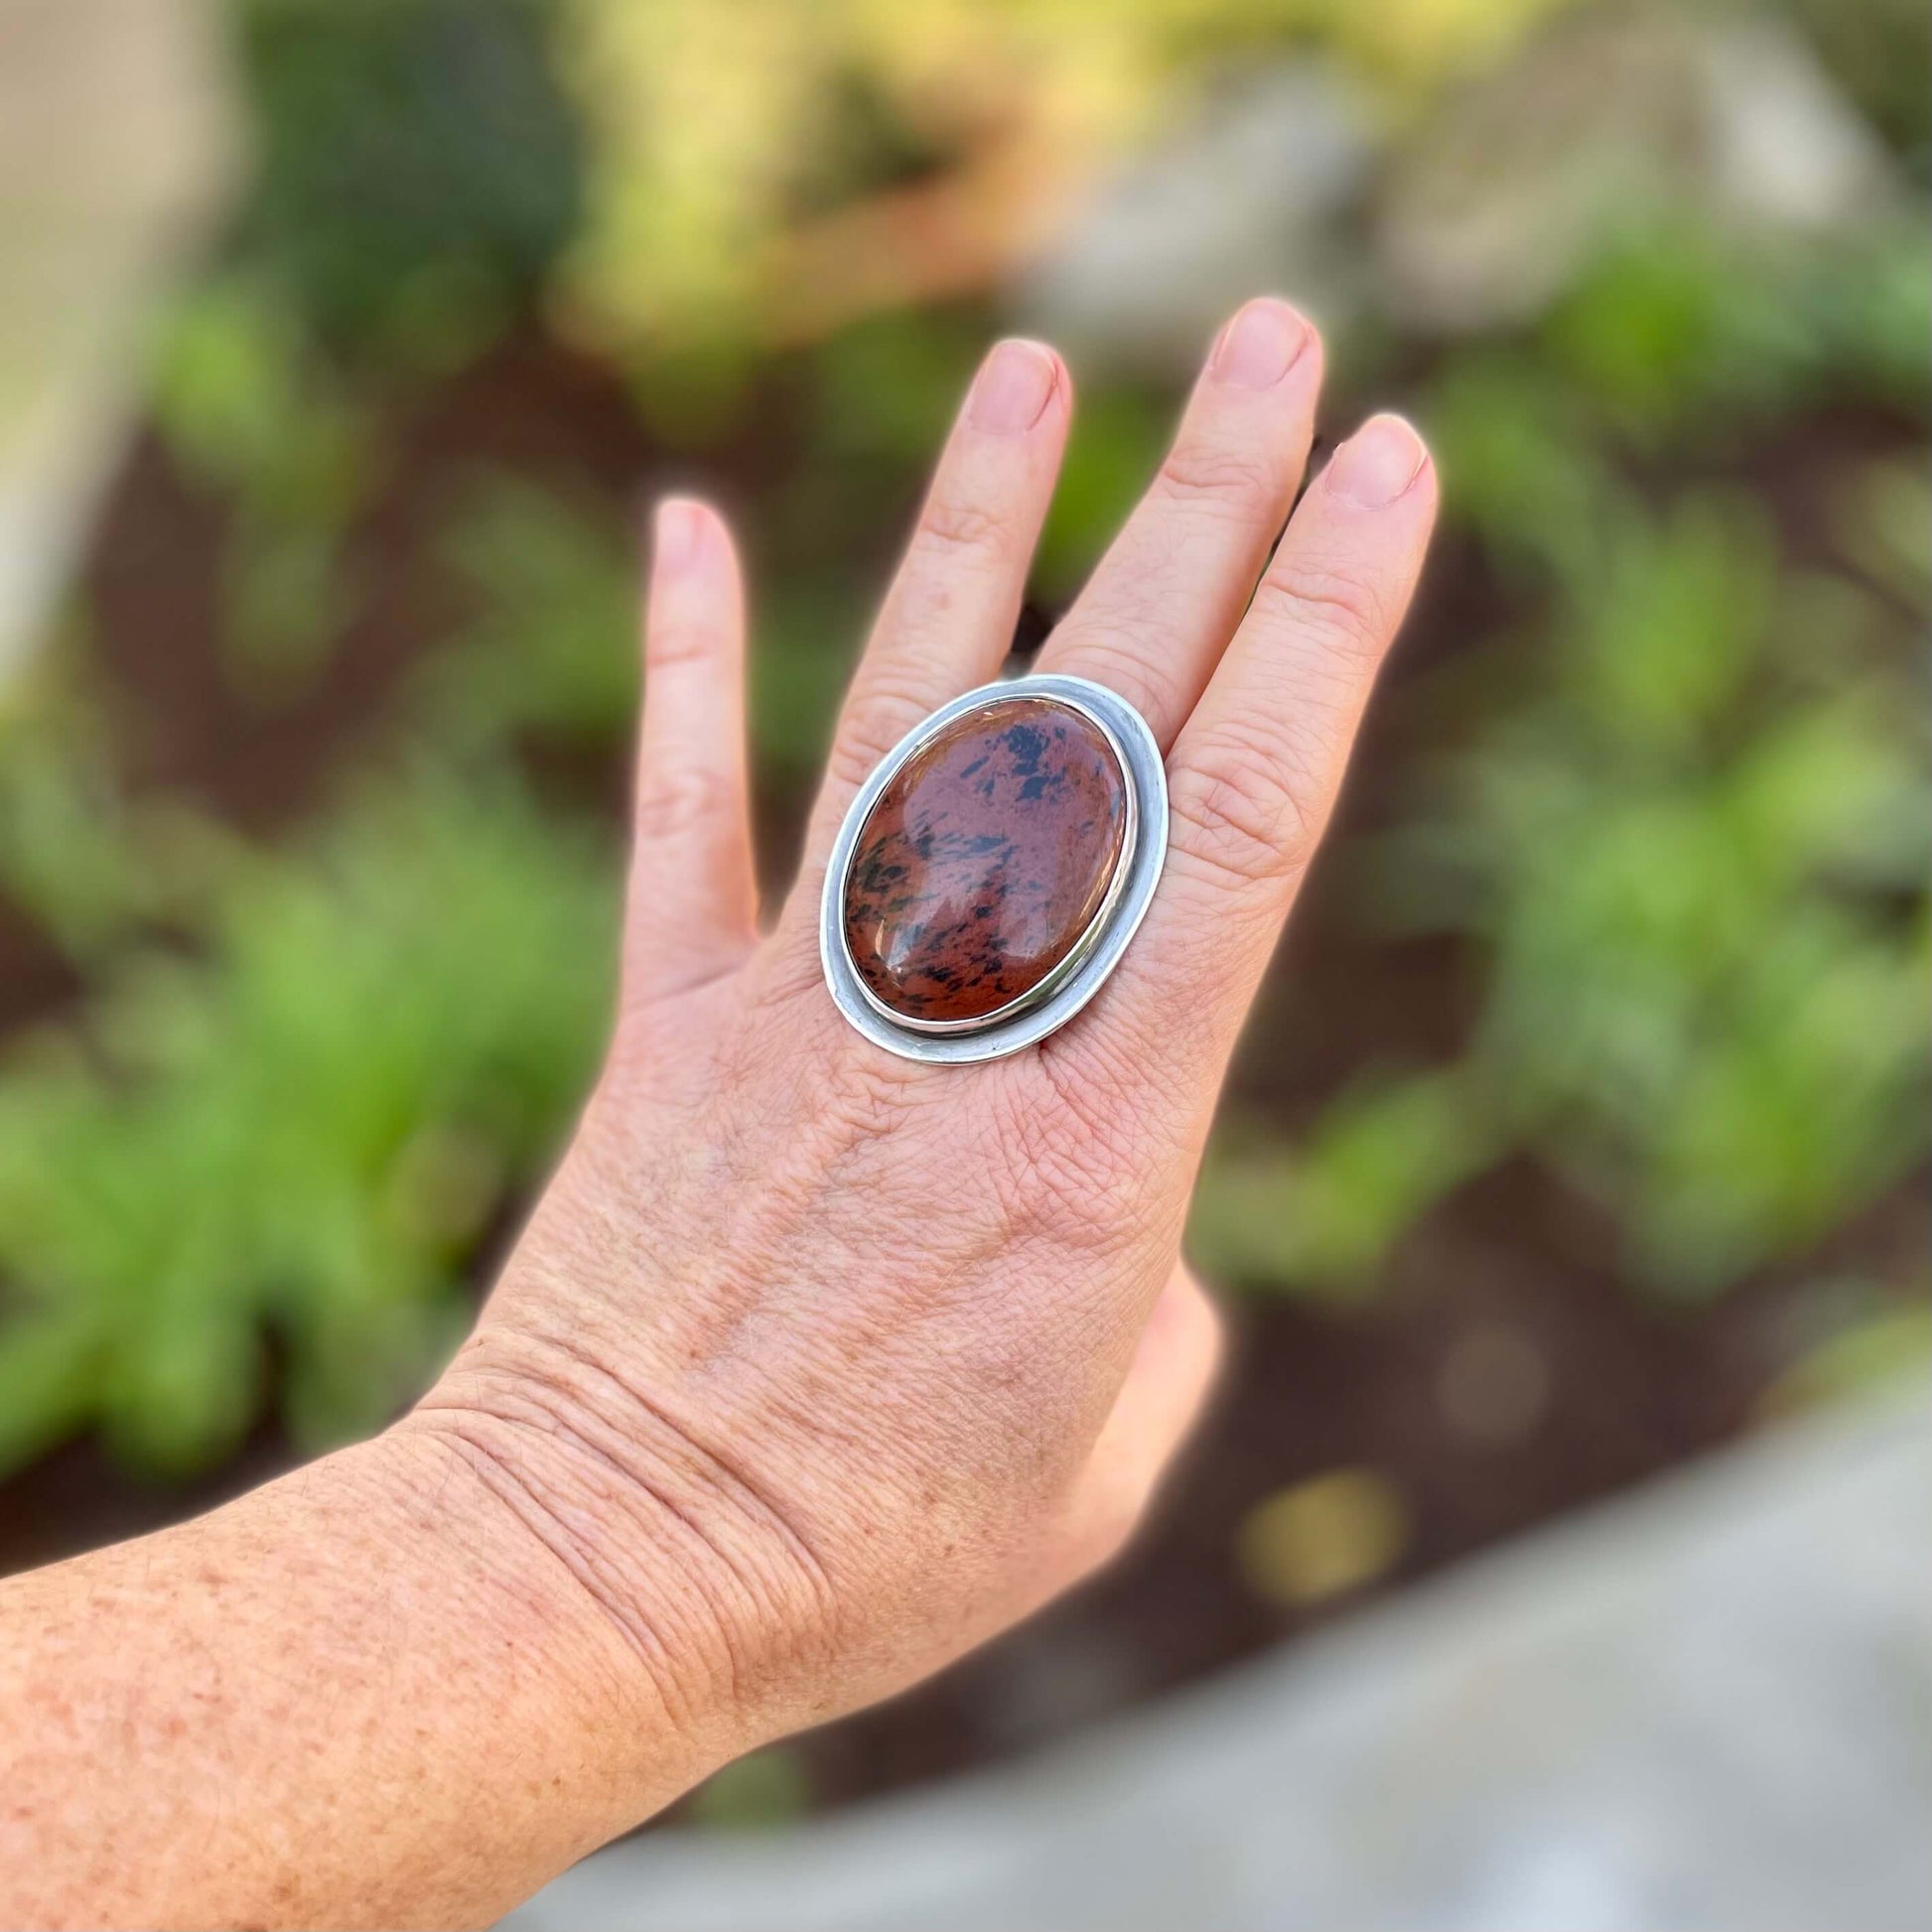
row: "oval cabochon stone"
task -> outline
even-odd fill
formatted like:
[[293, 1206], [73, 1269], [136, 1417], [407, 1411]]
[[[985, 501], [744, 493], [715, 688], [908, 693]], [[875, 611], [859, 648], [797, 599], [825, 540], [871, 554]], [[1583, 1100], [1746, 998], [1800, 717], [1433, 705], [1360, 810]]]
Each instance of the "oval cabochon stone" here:
[[845, 935], [854, 966], [873, 996], [892, 1014], [927, 1023], [981, 1020], [1027, 995], [1068, 955], [1099, 912], [1123, 855], [1128, 817], [1128, 779], [1105, 734], [1083, 713], [1055, 699], [1017, 695], [995, 700], [957, 719], [905, 763], [874, 804], [854, 847], [843, 906]]

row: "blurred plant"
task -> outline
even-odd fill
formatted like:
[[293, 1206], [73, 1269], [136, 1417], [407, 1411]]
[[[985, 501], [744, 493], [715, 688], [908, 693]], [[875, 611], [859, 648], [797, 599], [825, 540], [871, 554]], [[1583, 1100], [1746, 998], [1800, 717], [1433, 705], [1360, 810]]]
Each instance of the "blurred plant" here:
[[865, 0], [761, 0], [727, 8], [702, 0], [567, 0], [567, 73], [583, 104], [592, 144], [588, 222], [562, 268], [560, 310], [571, 332], [623, 354], [699, 339], [722, 349], [814, 338], [873, 311], [984, 292], [1044, 248], [1102, 167], [1151, 130], [1187, 112], [1230, 64], [1298, 32], [1411, 83], [1458, 71], [1563, 0], [1407, 0], [1370, 9], [1324, 0], [941, 0], [892, 7]]
[[157, 811], [135, 819], [120, 789], [107, 733], [96, 706], [49, 671], [20, 680], [8, 690], [9, 709], [0, 718], [0, 875], [13, 901], [70, 961], [83, 968], [109, 955], [113, 946], [161, 912], [171, 892], [166, 815]]
[[[479, 478], [449, 518], [441, 548], [469, 612], [445, 649], [431, 657], [415, 680], [414, 713], [432, 740], [464, 758], [499, 756], [549, 745], [577, 754], [621, 754], [634, 724], [638, 693], [637, 557], [609, 512], [574, 493], [502, 472]], [[750, 668], [751, 730], [761, 767], [779, 782], [800, 788], [812, 782], [866, 612], [847, 563], [856, 504], [866, 499], [865, 479], [846, 472], [855, 486], [838, 505], [838, 535], [820, 546], [835, 562], [796, 560], [761, 610]], [[790, 533], [810, 556], [814, 531], [809, 519]], [[839, 463], [840, 450], [824, 450], [827, 466]]]
[[155, 423], [184, 472], [227, 506], [222, 572], [223, 644], [232, 669], [244, 686], [269, 701], [298, 689], [321, 662], [346, 615], [351, 588], [345, 567], [343, 540], [371, 483], [375, 453], [371, 404], [315, 352], [306, 322], [275, 281], [257, 272], [238, 270], [213, 276], [182, 296], [164, 331], [152, 389]]
[[759, 1750], [728, 1765], [708, 1779], [691, 1798], [688, 1808], [694, 1821], [709, 1828], [726, 1831], [759, 1831], [790, 1824], [811, 1808], [811, 1789], [806, 1767], [797, 1750], [781, 1745]]
[[185, 474], [223, 500], [222, 641], [240, 685], [268, 704], [301, 694], [352, 611], [355, 588], [345, 538], [378, 480], [377, 418], [388, 399], [383, 377], [443, 374], [477, 357], [536, 297], [581, 214], [578, 126], [555, 82], [550, 55], [552, 0], [391, 0], [341, 7], [310, 0], [229, 0], [235, 50], [254, 123], [257, 169], [220, 266], [183, 293], [163, 331], [153, 391], [156, 423]]
[[1522, 1148], [1613, 1213], [1636, 1276], [1679, 1294], [1713, 1294], [1774, 1257], [1802, 1251], [1894, 1183], [1928, 1146], [1925, 732], [1913, 691], [1916, 640], [1928, 614], [1925, 532], [1932, 510], [1921, 459], [1848, 457], [1822, 478], [1828, 522], [1852, 538], [1829, 558], [1786, 555], [1759, 498], [1714, 483], [1659, 490], [1657, 466], [1728, 458], [1748, 420], [1778, 408], [1903, 401], [1902, 312], [1916, 308], [1916, 388], [1923, 403], [1928, 303], [1917, 242], [1904, 284], [1895, 258], [1841, 259], [1829, 298], [1775, 303], [1766, 280], [1793, 272], [1783, 259], [1753, 277], [1645, 250], [1613, 260], [1528, 344], [1449, 370], [1428, 411], [1457, 512], [1539, 617], [1438, 677], [1432, 714], [1471, 720], [1468, 741], [1425, 769], [1410, 820], [1371, 849], [1381, 921], [1398, 931], [1458, 933], [1486, 958], [1483, 1004], [1463, 1058], [1444, 1070], [1373, 1077], [1335, 1102], [1297, 1148], [1226, 1141], [1204, 1177], [1193, 1233], [1206, 1265], [1257, 1283], [1366, 1287], [1391, 1243], [1455, 1184]]
[[448, 521], [442, 548], [470, 611], [449, 646], [431, 657], [418, 680], [418, 705], [437, 739], [468, 752], [510, 745], [524, 735], [609, 744], [626, 737], [634, 721], [638, 684], [636, 557], [603, 510], [551, 487], [505, 472], [480, 478]]
[[1932, 1311], [1921, 1302], [1902, 1307], [1878, 1283], [1831, 1283], [1835, 1300], [1854, 1303], [1854, 1311], [1841, 1313], [1822, 1336], [1801, 1349], [1760, 1400], [1765, 1414], [1780, 1417], [1824, 1408], [1877, 1391], [1916, 1395], [1932, 1362]]
[[1238, 1117], [1221, 1128], [1199, 1177], [1188, 1226], [1190, 1252], [1211, 1277], [1234, 1285], [1286, 1287], [1346, 1298], [1366, 1291], [1390, 1245], [1427, 1207], [1495, 1160], [1497, 1138], [1461, 1090], [1461, 1069], [1366, 1079], [1331, 1102], [1298, 1144], [1291, 1146]]
[[[1038, 223], [1029, 214], [1063, 196], [1070, 171], [1151, 106], [1146, 64], [1155, 9], [971, 4], [958, 0], [901, 8], [776, 0], [726, 9], [695, 0], [574, 0], [570, 69], [595, 140], [588, 225], [566, 268], [563, 290], [573, 328], [613, 346], [701, 332], [737, 341], [819, 330], [871, 308], [984, 287], [1004, 249], [1024, 245]], [[894, 229], [894, 248], [863, 246], [848, 217], [861, 196], [896, 193], [861, 227]]]
[[1299, 37], [1407, 88], [1461, 73], [1568, 0], [1401, 0], [1369, 11], [1330, 0], [931, 0], [897, 8], [863, 0], [227, 0], [256, 133], [257, 181], [236, 241], [333, 344], [412, 366], [446, 367], [471, 355], [548, 287], [563, 327], [574, 337], [654, 366], [653, 399], [691, 408], [712, 385], [732, 389], [750, 351], [821, 335], [868, 313], [987, 291], [1051, 240], [1099, 171], [1151, 129], [1188, 112], [1233, 64]]
[[1270, 1495], [1249, 1510], [1237, 1530], [1235, 1556], [1244, 1580], [1259, 1596], [1288, 1608], [1307, 1608], [1370, 1584], [1399, 1561], [1412, 1537], [1411, 1512], [1399, 1488], [1386, 1476], [1369, 1468], [1343, 1467], [1308, 1477]]
[[608, 994], [615, 858], [598, 839], [539, 814], [511, 782], [461, 783], [431, 766], [365, 784], [330, 823], [290, 852], [258, 853], [231, 846], [192, 953], [162, 938], [124, 950], [78, 1022], [17, 1040], [0, 1067], [0, 1468], [93, 1423], [130, 1461], [181, 1473], [229, 1452], [267, 1394], [266, 1348], [278, 1353], [282, 1415], [298, 1443], [313, 1448], [380, 1423], [462, 1331], [464, 1266], [503, 1201], [538, 1169], [594, 1064]]
[[578, 123], [555, 80], [548, 0], [231, 0], [239, 67], [254, 116], [258, 174], [236, 246], [281, 286], [320, 333], [332, 343], [438, 368], [469, 355], [531, 299], [580, 222], [582, 158]]

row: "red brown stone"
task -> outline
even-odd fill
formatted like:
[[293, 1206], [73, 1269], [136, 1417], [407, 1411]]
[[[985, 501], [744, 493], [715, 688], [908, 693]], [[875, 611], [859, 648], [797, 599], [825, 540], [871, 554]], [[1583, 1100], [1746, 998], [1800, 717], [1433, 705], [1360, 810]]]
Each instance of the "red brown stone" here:
[[1128, 814], [1127, 777], [1106, 736], [1084, 714], [1055, 699], [1017, 695], [993, 702], [957, 720], [906, 763], [877, 800], [857, 839], [846, 885], [843, 922], [853, 965], [874, 996], [893, 1014], [929, 1023], [980, 1019], [1022, 998], [1068, 955], [1100, 909], [1122, 857]]

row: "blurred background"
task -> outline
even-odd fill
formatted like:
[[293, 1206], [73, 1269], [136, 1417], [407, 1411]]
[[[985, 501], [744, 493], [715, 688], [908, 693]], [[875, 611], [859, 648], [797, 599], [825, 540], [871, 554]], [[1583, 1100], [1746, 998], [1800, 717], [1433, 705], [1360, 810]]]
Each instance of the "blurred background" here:
[[[1922, 636], [1932, 598], [1931, 56], [1919, 0], [0, 0], [0, 1570], [34, 1564], [182, 1516], [396, 1414], [457, 1342], [596, 1064], [611, 990], [641, 507], [662, 488], [698, 486], [735, 515], [755, 570], [757, 792], [767, 884], [782, 889], [837, 696], [963, 382], [995, 333], [1046, 334], [1075, 365], [1078, 420], [1019, 646], [1037, 644], [1151, 473], [1197, 355], [1243, 294], [1279, 288], [1315, 314], [1331, 345], [1325, 436], [1390, 402], [1425, 425], [1446, 483], [1443, 535], [1321, 861], [1232, 1075], [1188, 1237], [1238, 1333], [1222, 1407], [1128, 1565], [916, 1696], [735, 1766], [680, 1809], [693, 1833], [799, 1832], [855, 1801], [998, 1769], [1321, 1626], [1398, 1613], [1436, 1572], [1791, 1417], [1870, 1406], [1927, 1367], [1928, 832]], [[1590, 1873], [1562, 1863], [1522, 1924], [1611, 1923]], [[1802, 1455], [1759, 1500], [1806, 1490]], [[1924, 1723], [1901, 1761], [1928, 1778]]]

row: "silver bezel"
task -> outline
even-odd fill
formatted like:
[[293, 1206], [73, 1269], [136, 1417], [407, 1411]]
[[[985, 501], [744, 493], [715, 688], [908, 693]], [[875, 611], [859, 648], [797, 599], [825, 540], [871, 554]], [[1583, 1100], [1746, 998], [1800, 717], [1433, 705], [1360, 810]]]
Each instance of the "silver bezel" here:
[[[1165, 861], [1168, 839], [1168, 803], [1164, 761], [1151, 731], [1135, 709], [1117, 693], [1086, 679], [1049, 674], [1035, 674], [979, 687], [936, 710], [883, 759], [849, 805], [831, 852], [821, 899], [820, 952], [827, 985], [842, 1014], [865, 1036], [900, 1057], [935, 1063], [969, 1063], [1000, 1057], [1035, 1043], [1074, 1018], [1111, 974], [1148, 909]], [[1070, 953], [1035, 988], [996, 1012], [965, 1022], [910, 1022], [887, 1010], [866, 987], [851, 959], [844, 931], [844, 894], [860, 834], [878, 799], [907, 761], [950, 725], [976, 709], [1017, 696], [1052, 698], [1078, 711], [1098, 727], [1119, 760], [1127, 783], [1128, 819], [1122, 854], [1103, 902]]]

